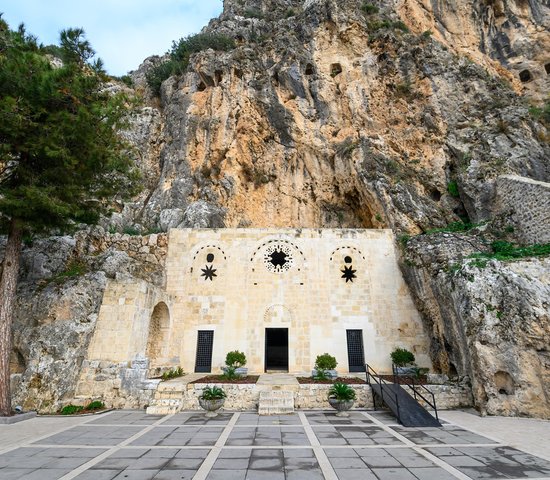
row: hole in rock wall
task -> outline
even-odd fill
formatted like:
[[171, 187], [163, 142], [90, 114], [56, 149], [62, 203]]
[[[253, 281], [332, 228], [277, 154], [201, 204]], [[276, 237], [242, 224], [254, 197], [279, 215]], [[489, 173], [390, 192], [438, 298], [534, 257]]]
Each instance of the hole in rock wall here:
[[442, 195], [440, 191], [436, 189], [432, 189], [431, 191], [430, 189], [429, 195], [432, 200], [438, 202], [442, 199], [441, 198]]
[[197, 89], [200, 93], [201, 92], [206, 90], [206, 85], [205, 83], [201, 81], [198, 86]]
[[499, 394], [509, 395], [513, 395], [515, 391], [514, 380], [508, 372], [501, 371], [495, 372], [494, 378], [495, 386]]
[[218, 85], [222, 82], [223, 78], [223, 72], [219, 70], [216, 70], [215, 73], [215, 77], [216, 85]]
[[161, 302], [156, 305], [152, 313], [149, 328], [148, 343], [147, 341], [146, 355], [149, 359], [152, 366], [161, 366], [163, 354], [167, 349], [168, 345], [170, 329], [170, 320], [168, 307], [165, 303]]
[[305, 71], [305, 74], [308, 75], [313, 75], [315, 72], [314, 68], [312, 64], [307, 64]]
[[234, 74], [237, 78], [242, 79], [243, 75], [243, 73], [241, 69], [235, 68], [233, 71]]
[[550, 63], [546, 63], [548, 64], [544, 64], [546, 65], [544, 66], [546, 74], [549, 74], [550, 76]]
[[531, 72], [529, 70], [525, 69], [526, 70], [522, 70], [519, 74], [519, 77], [522, 82], [525, 83], [532, 81], [533, 79]]
[[16, 374], [23, 373], [26, 369], [26, 362], [23, 356], [19, 350], [15, 349], [11, 351], [9, 365], [10, 374]]
[[448, 371], [448, 376], [451, 378], [459, 376], [455, 365], [451, 362], [449, 362]]
[[331, 64], [331, 76], [334, 77], [342, 73], [342, 67], [340, 63], [333, 63], [335, 64]]

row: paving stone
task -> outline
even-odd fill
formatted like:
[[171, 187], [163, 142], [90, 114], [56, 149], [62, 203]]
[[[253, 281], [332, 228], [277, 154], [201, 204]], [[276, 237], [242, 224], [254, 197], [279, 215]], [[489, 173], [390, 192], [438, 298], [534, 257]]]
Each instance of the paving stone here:
[[0, 472], [2, 480], [18, 480], [22, 478], [27, 475], [31, 474], [31, 473], [36, 470], [32, 469], [28, 469], [2, 468]]
[[404, 468], [373, 468], [372, 471], [376, 476], [380, 480], [417, 480], [417, 478], [408, 470]]
[[121, 472], [117, 470], [87, 470], [76, 477], [75, 476], [75, 480], [111, 480]]
[[[193, 479], [196, 473], [196, 470], [161, 470], [154, 478], [154, 480], [189, 480]], [[129, 480], [132, 478], [129, 476]]]
[[376, 456], [362, 457], [362, 459], [365, 463], [365, 464], [371, 468], [380, 467], [386, 468], [387, 467], [393, 467], [398, 468], [402, 466], [402, 464], [394, 458], [388, 455], [389, 456]]
[[283, 471], [259, 470], [248, 470], [245, 479], [248, 480], [285, 480], [285, 475]]
[[299, 448], [295, 449], [285, 449], [283, 452], [285, 459], [292, 458], [312, 458], [316, 457], [312, 449], [302, 448]]
[[174, 458], [165, 463], [164, 469], [172, 470], [177, 469], [190, 470], [194, 469], [197, 470], [201, 466], [205, 459], [199, 458]]
[[208, 473], [207, 480], [245, 480], [246, 478], [247, 470], [234, 470], [230, 471], [224, 470], [213, 470]]
[[57, 480], [65, 475], [71, 471], [71, 469], [38, 469], [29, 473], [24, 476], [24, 480]]
[[299, 471], [293, 470], [285, 470], [285, 476], [286, 480], [325, 480], [321, 470], [317, 468], [318, 469], [300, 470]]
[[235, 470], [247, 470], [249, 462], [249, 458], [218, 458], [214, 464], [212, 469]]
[[336, 457], [328, 458], [334, 469], [365, 469], [366, 467], [365, 463], [359, 457], [355, 458], [341, 458]]
[[114, 479], [119, 480], [151, 480], [156, 477], [159, 472], [158, 470], [140, 470], [126, 469], [118, 474]]
[[335, 472], [339, 480], [378, 480], [378, 479], [371, 470], [367, 469], [339, 469], [334, 471]]
[[436, 467], [429, 467], [427, 468], [410, 468], [409, 471], [416, 477], [420, 480], [457, 480], [454, 476], [442, 468]]

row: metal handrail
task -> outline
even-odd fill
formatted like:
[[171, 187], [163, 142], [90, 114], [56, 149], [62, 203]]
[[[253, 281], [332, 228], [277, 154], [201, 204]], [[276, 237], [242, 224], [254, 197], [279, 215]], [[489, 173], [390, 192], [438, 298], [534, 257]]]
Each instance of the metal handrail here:
[[[384, 397], [384, 386], [391, 383], [384, 379], [380, 378], [377, 372], [371, 367], [367, 364], [365, 364], [366, 378], [367, 384], [371, 386], [371, 378], [380, 388], [380, 394], [382, 402], [390, 400], [394, 403], [396, 410], [397, 419], [401, 422], [399, 406], [399, 402], [397, 393], [390, 389], [386, 388], [386, 391], [392, 394], [394, 398], [392, 398], [386, 394], [386, 400]], [[373, 406], [376, 411], [376, 398], [373, 391]]]
[[[404, 385], [410, 388], [413, 392], [415, 400], [418, 402], [417, 395], [429, 406], [434, 410], [435, 416], [437, 421], [439, 421], [438, 414], [435, 397], [434, 393], [422, 384], [415, 384], [414, 377], [406, 376], [401, 377], [401, 379], [410, 379], [409, 383], [404, 383]], [[397, 370], [396, 365], [392, 363], [392, 370], [394, 378], [394, 383], [398, 384], [397, 383]], [[431, 402], [416, 388], [420, 388], [426, 391], [432, 398], [432, 402]]]

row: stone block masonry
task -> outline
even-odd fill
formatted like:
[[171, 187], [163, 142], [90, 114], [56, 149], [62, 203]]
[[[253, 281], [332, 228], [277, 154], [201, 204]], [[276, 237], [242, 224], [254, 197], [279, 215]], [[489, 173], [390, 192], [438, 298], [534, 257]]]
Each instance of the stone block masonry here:
[[[209, 384], [197, 383], [191, 383], [187, 384], [179, 379], [174, 381], [164, 382], [159, 385], [151, 404], [147, 409], [147, 413], [154, 414], [164, 414], [175, 413], [188, 410], [201, 410], [198, 400], [204, 388]], [[227, 395], [224, 409], [230, 411], [253, 411], [257, 410], [262, 392], [271, 392], [273, 387], [255, 384], [223, 384], [222, 387]], [[328, 392], [331, 386], [326, 384], [302, 384], [284, 387], [286, 392], [292, 392], [294, 399], [294, 408], [300, 410], [319, 410], [328, 408]], [[442, 410], [468, 407], [472, 407], [472, 395], [470, 387], [459, 385], [430, 385], [426, 387], [434, 393], [438, 409]], [[352, 385], [358, 395], [353, 408], [364, 409], [372, 409], [373, 405], [371, 389], [369, 385]]]
[[541, 244], [550, 243], [550, 184], [515, 175], [507, 175], [497, 178], [497, 213], [509, 216], [517, 236], [524, 244]]

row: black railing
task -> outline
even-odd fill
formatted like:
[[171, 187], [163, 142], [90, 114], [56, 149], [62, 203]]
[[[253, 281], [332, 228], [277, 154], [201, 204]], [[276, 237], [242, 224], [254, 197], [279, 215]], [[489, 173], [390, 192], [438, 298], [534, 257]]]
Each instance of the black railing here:
[[[436, 403], [435, 396], [433, 392], [423, 385], [415, 382], [415, 377], [407, 375], [398, 375], [397, 369], [398, 367], [394, 364], [392, 364], [392, 370], [394, 379], [394, 383], [398, 383], [398, 378], [400, 379], [398, 384], [404, 385], [408, 387], [413, 391], [414, 399], [418, 402], [418, 396], [429, 406], [434, 410], [435, 416], [437, 421], [439, 421], [437, 408]], [[432, 401], [428, 400], [421, 392], [423, 391], [432, 398]]]
[[[399, 401], [397, 393], [387, 386], [392, 384], [386, 380], [381, 378], [375, 370], [367, 364], [365, 364], [366, 378], [367, 384], [371, 386], [371, 380], [375, 382], [380, 388], [380, 397], [382, 402], [387, 404], [388, 400], [393, 403], [398, 421], [401, 422], [399, 406]], [[373, 390], [373, 406], [376, 411], [376, 396]]]

